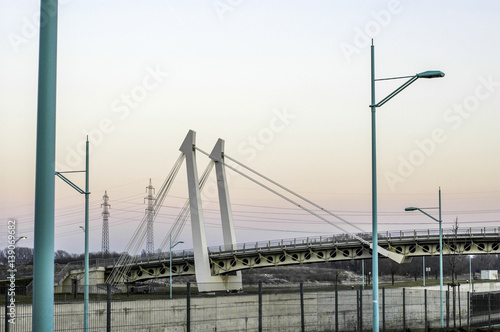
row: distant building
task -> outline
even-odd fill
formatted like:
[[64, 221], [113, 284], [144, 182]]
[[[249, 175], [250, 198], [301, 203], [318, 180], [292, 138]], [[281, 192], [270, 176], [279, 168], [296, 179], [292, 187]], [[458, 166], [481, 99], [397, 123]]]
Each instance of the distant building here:
[[498, 278], [498, 271], [496, 270], [481, 270], [481, 280], [497, 280]]

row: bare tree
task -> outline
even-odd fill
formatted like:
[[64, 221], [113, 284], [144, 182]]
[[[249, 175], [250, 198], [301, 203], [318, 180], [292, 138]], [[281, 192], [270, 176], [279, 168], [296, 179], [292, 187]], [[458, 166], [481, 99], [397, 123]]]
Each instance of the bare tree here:
[[[447, 243], [449, 254], [446, 261], [448, 266], [451, 273], [452, 281], [450, 285], [452, 287], [453, 307], [453, 324], [456, 328], [456, 306], [455, 308], [456, 296], [455, 281], [458, 277], [458, 273], [462, 272], [467, 264], [466, 258], [461, 254], [463, 253], [459, 250], [458, 239], [458, 218], [456, 218], [454, 224], [452, 228], [452, 235], [448, 239]], [[441, 251], [445, 248], [440, 248]]]
[[448, 239], [444, 245], [448, 249], [450, 254], [447, 257], [446, 262], [447, 268], [451, 273], [452, 284], [455, 284], [455, 280], [458, 278], [458, 274], [464, 272], [467, 266], [467, 262], [466, 257], [464, 257], [459, 249], [458, 240], [458, 230], [459, 226], [457, 217], [453, 226], [452, 227], [452, 235]]

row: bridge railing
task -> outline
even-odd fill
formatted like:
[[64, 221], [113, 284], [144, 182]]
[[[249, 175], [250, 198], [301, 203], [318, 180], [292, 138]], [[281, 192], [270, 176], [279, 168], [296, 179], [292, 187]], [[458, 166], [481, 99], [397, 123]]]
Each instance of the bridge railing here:
[[[456, 238], [492, 237], [498, 237], [500, 234], [500, 228], [496, 227], [489, 227], [465, 228], [443, 227], [443, 239]], [[384, 240], [394, 240], [413, 239], [411, 240], [434, 239], [439, 237], [439, 229], [427, 229], [423, 230], [389, 231], [383, 233], [379, 233], [377, 238]]]
[[[276, 249], [290, 249], [310, 247], [320, 247], [323, 245], [330, 245], [336, 243], [347, 243], [351, 242], [355, 243], [359, 243], [359, 240], [355, 239], [352, 235], [346, 234], [339, 234], [335, 235], [327, 235], [286, 239], [264, 241], [250, 242], [232, 245], [225, 245], [208, 247], [209, 254], [218, 254], [230, 252], [240, 252], [247, 253], [245, 252], [266, 251]], [[361, 233], [356, 235], [366, 240], [371, 240], [371, 233]]]
[[[170, 259], [170, 251], [164, 252], [159, 252], [151, 254], [143, 254], [131, 256], [131, 260], [136, 264], [143, 264], [156, 262], [161, 261], [166, 261]], [[177, 259], [181, 259], [186, 260], [194, 256], [193, 250], [177, 250], [171, 252], [173, 260]], [[111, 265], [113, 265], [119, 260], [117, 258]]]
[[[224, 253], [266, 251], [274, 249], [285, 249], [311, 247], [320, 247], [325, 244], [340, 243], [347, 244], [351, 242], [356, 243], [360, 242], [349, 234], [335, 234], [337, 235], [318, 236], [266, 241], [249, 242], [232, 245], [224, 245], [208, 247], [209, 254], [220, 254]], [[500, 228], [496, 227], [459, 228], [447, 227], [443, 227], [443, 240], [453, 238], [496, 237], [500, 237]], [[391, 241], [409, 239], [414, 240], [435, 239], [439, 237], [439, 229], [423, 229], [419, 230], [408, 230], [379, 232], [378, 239]], [[372, 238], [371, 233], [358, 233], [357, 236], [371, 242]]]

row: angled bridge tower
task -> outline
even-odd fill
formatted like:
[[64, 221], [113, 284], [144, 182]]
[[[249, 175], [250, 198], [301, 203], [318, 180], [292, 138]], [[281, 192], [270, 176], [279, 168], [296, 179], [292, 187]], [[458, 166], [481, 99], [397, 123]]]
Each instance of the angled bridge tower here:
[[[190, 130], [180, 148], [180, 150], [185, 156], [187, 171], [192, 234], [194, 250], [195, 272], [199, 291], [204, 292], [238, 290], [242, 289], [242, 283], [241, 272], [224, 275], [218, 275], [212, 274], [212, 270], [208, 252], [205, 227], [202, 206], [197, 169], [196, 156], [196, 147], [195, 143], [196, 133]], [[225, 247], [229, 248], [236, 243], [232, 215], [227, 187], [227, 183], [223, 163], [224, 145], [224, 141], [219, 139], [210, 156], [215, 163], [222, 223], [224, 243]]]

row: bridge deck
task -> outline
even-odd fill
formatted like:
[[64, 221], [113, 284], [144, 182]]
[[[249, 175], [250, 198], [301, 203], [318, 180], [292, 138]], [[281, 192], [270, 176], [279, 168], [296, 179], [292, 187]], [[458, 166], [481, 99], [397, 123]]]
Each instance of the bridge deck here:
[[[260, 242], [244, 243], [231, 246], [216, 246], [208, 248], [213, 274], [226, 274], [245, 269], [284, 265], [371, 258], [371, 249], [346, 234], [335, 235], [309, 237]], [[485, 228], [449, 229], [443, 230], [443, 255], [464, 254], [479, 254], [500, 253], [500, 239], [499, 228], [493, 227]], [[420, 256], [432, 256], [439, 255], [439, 231], [429, 229], [378, 233], [378, 237], [380, 246], [390, 251], [400, 253], [409, 258]], [[169, 252], [149, 256], [136, 256], [128, 274], [127, 282], [132, 282], [149, 279], [166, 277], [170, 276], [169, 263]], [[191, 275], [195, 272], [193, 251], [188, 250], [172, 252], [172, 272], [173, 276]], [[114, 268], [115, 261], [109, 261], [105, 263], [107, 274]], [[355, 234], [371, 242], [371, 233]]]

